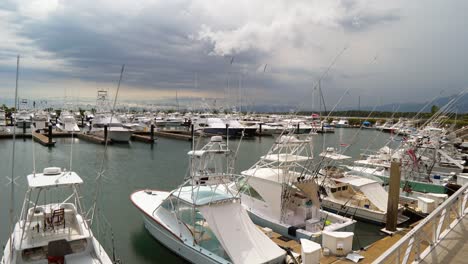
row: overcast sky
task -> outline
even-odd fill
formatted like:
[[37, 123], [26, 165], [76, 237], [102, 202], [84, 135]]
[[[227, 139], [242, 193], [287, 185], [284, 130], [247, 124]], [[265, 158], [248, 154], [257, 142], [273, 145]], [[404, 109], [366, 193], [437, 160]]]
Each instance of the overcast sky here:
[[20, 98], [58, 98], [69, 97], [94, 98], [98, 87], [115, 89], [122, 63], [126, 66], [120, 98], [130, 100], [173, 100], [177, 89], [179, 97], [221, 98], [239, 96], [238, 86], [241, 81], [243, 101], [247, 103], [306, 106], [318, 103], [313, 98], [313, 87], [331, 64], [329, 72], [321, 82], [327, 104], [332, 105], [343, 95], [342, 105], [356, 105], [360, 95], [362, 106], [398, 102], [418, 102], [429, 100], [442, 91], [444, 95], [454, 94], [468, 86], [468, 23], [466, 17], [468, 1], [443, 1], [413, 0], [409, 1], [307, 0], [216, 0], [79, 0], [0, 0], [0, 98], [13, 97], [17, 54], [21, 54]]

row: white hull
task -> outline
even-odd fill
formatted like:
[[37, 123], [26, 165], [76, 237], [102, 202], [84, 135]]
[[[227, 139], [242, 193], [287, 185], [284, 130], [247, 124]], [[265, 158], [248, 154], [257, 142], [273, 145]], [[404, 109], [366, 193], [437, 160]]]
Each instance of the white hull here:
[[149, 217], [143, 214], [144, 225], [150, 234], [161, 243], [175, 253], [181, 257], [193, 263], [211, 263], [215, 264], [224, 263], [231, 263], [229, 262], [219, 262], [206, 256], [202, 254], [193, 247], [187, 245], [182, 242], [179, 238], [175, 236]]
[[328, 211], [335, 212], [340, 212], [340, 214], [345, 214], [349, 216], [353, 216], [353, 218], [357, 218], [364, 221], [379, 224], [384, 224], [386, 221], [386, 213], [367, 209], [358, 207], [351, 205], [347, 205], [342, 208], [342, 204], [330, 201], [331, 200], [324, 199], [322, 202], [322, 207]]
[[[135, 206], [139, 209], [143, 217], [145, 227], [153, 237], [175, 253], [187, 260], [194, 263], [231, 263], [228, 261], [223, 259], [211, 252], [201, 247], [197, 244], [193, 244], [193, 238], [188, 238], [182, 239], [176, 234], [178, 229], [177, 223], [174, 219], [162, 218], [167, 221], [161, 225], [160, 219], [152, 215], [161, 203], [170, 193], [154, 191], [155, 195], [148, 194], [144, 191], [137, 191], [131, 195], [131, 200]], [[175, 230], [170, 230], [171, 226]]]

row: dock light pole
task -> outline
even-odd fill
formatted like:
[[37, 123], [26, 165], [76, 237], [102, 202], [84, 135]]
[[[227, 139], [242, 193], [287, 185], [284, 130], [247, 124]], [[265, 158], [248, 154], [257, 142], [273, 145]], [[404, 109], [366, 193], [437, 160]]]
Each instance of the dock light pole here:
[[401, 174], [400, 167], [401, 166], [400, 161], [394, 159], [391, 163], [390, 170], [390, 178], [389, 183], [388, 200], [387, 209], [386, 222], [386, 226], [385, 228], [387, 231], [394, 232], [396, 231], [398, 212], [399, 197], [400, 187]]

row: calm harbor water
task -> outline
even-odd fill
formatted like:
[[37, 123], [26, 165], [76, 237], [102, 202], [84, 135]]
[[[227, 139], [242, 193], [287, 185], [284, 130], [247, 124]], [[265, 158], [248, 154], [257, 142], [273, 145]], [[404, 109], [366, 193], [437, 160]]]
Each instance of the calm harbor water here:
[[[15, 160], [16, 192], [15, 199], [16, 213], [20, 210], [26, 188], [26, 176], [33, 171], [33, 152], [35, 157], [36, 170], [41, 172], [44, 167], [57, 166], [69, 169], [72, 152], [72, 170], [78, 173], [85, 181], [81, 189], [86, 207], [91, 206], [96, 176], [102, 161], [104, 162], [105, 174], [103, 181], [101, 208], [103, 213], [111, 224], [114, 234], [116, 255], [125, 263], [183, 263], [184, 261], [162, 245], [146, 232], [139, 211], [130, 203], [129, 196], [134, 190], [150, 188], [169, 191], [180, 185], [187, 171], [188, 160], [186, 154], [191, 148], [190, 142], [160, 138], [152, 149], [149, 144], [134, 142], [127, 144], [115, 144], [110, 146], [104, 156], [104, 146], [77, 139], [65, 138], [57, 138], [56, 146], [50, 149], [37, 144], [33, 145], [31, 140], [16, 139]], [[318, 135], [314, 137], [314, 149], [317, 154], [322, 151], [324, 138], [327, 146], [338, 147], [342, 144], [352, 144], [345, 153], [355, 159], [367, 148], [374, 150], [380, 148], [388, 140], [390, 135], [371, 130], [345, 129], [337, 129], [335, 134]], [[4, 139], [0, 141], [0, 245], [4, 246], [9, 235], [8, 225], [9, 221], [10, 187], [8, 178], [11, 174], [12, 152], [13, 140]], [[260, 156], [266, 153], [273, 143], [273, 137], [260, 137], [262, 138], [244, 139], [240, 145], [236, 163], [236, 171], [247, 169], [257, 161]], [[354, 244], [355, 248], [363, 247], [384, 236], [379, 231], [379, 227], [363, 223], [357, 223]], [[102, 227], [99, 233], [107, 233], [105, 238], [99, 238], [111, 256], [110, 232]], [[235, 152], [240, 140], [229, 140], [230, 146]], [[199, 142], [199, 147], [203, 146], [203, 142]]]

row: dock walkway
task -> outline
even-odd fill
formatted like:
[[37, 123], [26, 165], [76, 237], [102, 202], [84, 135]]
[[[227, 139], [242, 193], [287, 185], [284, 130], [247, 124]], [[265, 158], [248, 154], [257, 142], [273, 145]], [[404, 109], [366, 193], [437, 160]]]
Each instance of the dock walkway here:
[[439, 244], [438, 246], [433, 248], [423, 259], [421, 259], [420, 263], [449, 263], [460, 264], [468, 262], [468, 215], [465, 215], [464, 217]]

